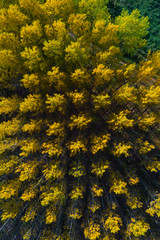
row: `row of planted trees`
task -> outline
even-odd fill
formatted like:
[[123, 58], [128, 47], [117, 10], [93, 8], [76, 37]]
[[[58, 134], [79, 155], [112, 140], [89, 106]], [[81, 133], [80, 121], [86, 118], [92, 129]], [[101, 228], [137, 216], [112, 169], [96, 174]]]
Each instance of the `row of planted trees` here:
[[[0, 173], [2, 182], [0, 195], [2, 212], [1, 217], [2, 222], [1, 235], [2, 239], [40, 239], [44, 240], [59, 239], [104, 239], [159, 239], [158, 231], [160, 211], [159, 178], [160, 165], [159, 160], [159, 141], [158, 137], [159, 121], [160, 85], [159, 87], [160, 52], [149, 53], [146, 59], [138, 63], [132, 62], [132, 55], [146, 44], [144, 37], [147, 33], [148, 25], [148, 19], [140, 16], [137, 10], [133, 11], [130, 15], [125, 11], [112, 22], [106, 6], [106, 1], [92, 0], [75, 1], [71, 0], [49, 0], [42, 4], [34, 0], [20, 0], [18, 5], [12, 5], [7, 9], [0, 10], [0, 84], [1, 88], [0, 115], [0, 144], [1, 164]], [[126, 54], [130, 56], [130, 60], [126, 64], [124, 60]]]

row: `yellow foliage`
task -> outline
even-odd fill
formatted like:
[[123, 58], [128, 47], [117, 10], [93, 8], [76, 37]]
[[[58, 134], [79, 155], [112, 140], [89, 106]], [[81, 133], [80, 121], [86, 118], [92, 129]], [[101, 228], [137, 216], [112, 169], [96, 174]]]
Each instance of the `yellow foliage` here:
[[86, 143], [87, 142], [80, 140], [82, 139], [76, 139], [76, 141], [72, 141], [67, 144], [67, 146], [71, 153], [70, 152], [70, 156], [74, 156], [75, 155], [79, 152], [81, 151], [86, 152], [87, 150], [86, 145], [85, 147]]
[[144, 87], [140, 87], [140, 92], [142, 93], [141, 100], [141, 101], [144, 106], [146, 105], [155, 104], [159, 104], [160, 102], [160, 86], [152, 86], [148, 88], [148, 89]]
[[64, 169], [61, 169], [58, 165], [58, 163], [53, 164], [55, 165], [50, 165], [43, 170], [44, 175], [46, 180], [53, 179], [51, 178], [56, 179], [60, 178], [59, 179], [63, 178], [64, 175], [63, 170]]
[[43, 21], [46, 21], [46, 18], [48, 18], [48, 15], [46, 10], [45, 7], [36, 0], [19, 0], [20, 7], [22, 8], [22, 9], [29, 17], [35, 19], [33, 18], [39, 19]]
[[53, 111], [57, 110], [61, 112], [64, 113], [66, 105], [66, 100], [64, 96], [65, 95], [57, 94], [55, 92], [54, 96], [52, 96], [46, 95], [47, 99], [46, 101], [47, 107], [48, 108], [50, 112], [55, 112]]
[[85, 238], [92, 240], [94, 240], [99, 239], [100, 235], [100, 225], [94, 222], [92, 221], [94, 220], [90, 220], [90, 221], [87, 227], [84, 228], [84, 232]]
[[153, 149], [155, 149], [155, 146], [151, 144], [147, 141], [143, 141], [142, 138], [138, 138], [140, 139], [137, 139], [137, 143], [139, 144], [139, 150], [140, 154], [146, 154], [152, 150]]
[[36, 92], [40, 89], [39, 88], [40, 81], [37, 75], [36, 74], [32, 74], [30, 75], [26, 74], [22, 77], [24, 78], [20, 81], [23, 83], [24, 87], [30, 89], [28, 90]]
[[14, 95], [11, 97], [6, 98], [2, 97], [0, 99], [0, 114], [5, 113], [3, 114], [8, 114], [15, 111], [19, 108], [20, 98], [19, 100], [18, 96]]
[[4, 140], [0, 140], [0, 154], [3, 154], [4, 152], [11, 151], [15, 150], [19, 145], [19, 144], [18, 140], [14, 138], [15, 139], [7, 138]]
[[150, 207], [145, 211], [152, 216], [157, 215], [159, 218], [160, 216], [160, 194], [157, 194], [156, 197], [158, 198], [150, 202]]
[[92, 22], [96, 21], [96, 20], [105, 18], [105, 19], [109, 20], [110, 18], [110, 16], [106, 8], [106, 1], [104, 0], [80, 0], [79, 2], [79, 6], [80, 12], [85, 13], [86, 13], [88, 19]]
[[107, 83], [111, 80], [114, 75], [114, 71], [108, 68], [104, 65], [103, 64], [99, 64], [97, 67], [97, 68], [94, 69], [92, 73], [94, 76], [94, 86], [97, 87], [103, 85]]
[[150, 228], [148, 223], [147, 223], [142, 220], [136, 220], [133, 218], [131, 218], [131, 222], [127, 227], [127, 235], [131, 236], [132, 235], [136, 237], [145, 236], [147, 232]]
[[34, 47], [25, 47], [25, 49], [22, 53], [21, 51], [21, 57], [24, 58], [25, 61], [24, 64], [30, 71], [35, 70], [33, 71], [41, 69], [43, 67], [42, 63], [43, 59], [40, 49], [36, 46], [32, 46]]
[[3, 221], [5, 221], [9, 218], [10, 218], [14, 219], [17, 215], [18, 214], [20, 209], [21, 209], [22, 205], [19, 201], [15, 201], [11, 199], [9, 200], [11, 201], [7, 201], [4, 203], [3, 210], [1, 217], [2, 222]]
[[104, 162], [99, 160], [97, 163], [93, 164], [92, 163], [92, 168], [91, 173], [97, 174], [95, 175], [98, 176], [101, 178], [105, 172], [107, 168], [108, 170], [109, 166], [109, 162], [108, 161], [104, 161]]
[[[154, 73], [157, 73], [155, 74], [159, 73], [160, 65], [160, 51], [158, 50], [159, 51], [155, 51], [151, 54], [150, 55], [151, 51], [149, 53], [147, 57], [147, 60], [150, 61], [151, 61], [151, 65], [154, 69]], [[145, 61], [144, 61], [145, 63], [147, 62]]]
[[134, 209], [141, 208], [143, 205], [142, 201], [141, 203], [138, 198], [130, 195], [127, 195], [127, 201], [126, 202], [128, 206], [132, 209]]
[[24, 113], [27, 112], [28, 112], [31, 111], [29, 112], [40, 111], [41, 113], [42, 109], [42, 99], [40, 94], [36, 95], [38, 94], [30, 94], [26, 97], [28, 98], [25, 98], [23, 102], [21, 102], [20, 107], [20, 111]]
[[113, 154], [119, 156], [123, 154], [124, 154], [125, 157], [128, 157], [129, 155], [128, 150], [132, 148], [131, 144], [129, 143], [127, 144], [123, 143], [119, 143], [117, 146], [116, 144], [113, 152]]
[[[12, 84], [11, 78], [17, 77], [19, 73], [19, 70], [20, 64], [18, 60], [18, 57], [10, 50], [2, 49], [4, 50], [0, 50], [0, 56], [1, 54], [0, 63], [0, 85], [2, 89], [4, 88], [11, 87], [11, 82]], [[13, 85], [12, 86], [13, 88]]]
[[70, 0], [47, 0], [45, 4], [47, 10], [50, 14], [55, 16], [56, 17], [61, 18], [65, 20], [70, 15], [73, 10], [73, 2]]
[[24, 146], [21, 147], [21, 153], [19, 155], [21, 156], [28, 157], [29, 154], [32, 154], [36, 152], [40, 149], [39, 145], [38, 140], [34, 139], [26, 139], [28, 140], [24, 140], [20, 143]]
[[[147, 35], [149, 26], [148, 17], [141, 17], [140, 19], [140, 12], [136, 9], [135, 11], [134, 9], [130, 15], [128, 12], [129, 11], [123, 10], [120, 16], [116, 17], [115, 22], [118, 25], [119, 29], [119, 38], [121, 41], [126, 52], [133, 54], [136, 50], [145, 46], [146, 44], [146, 40], [142, 38], [143, 35], [143, 37]], [[138, 30], [141, 29], [140, 31]]]
[[15, 166], [19, 163], [19, 160], [17, 156], [11, 155], [12, 156], [5, 158], [7, 159], [1, 160], [0, 171], [0, 176], [2, 176], [4, 174], [8, 174], [14, 171]]
[[79, 37], [83, 35], [89, 34], [90, 27], [90, 23], [85, 19], [87, 18], [86, 14], [82, 14], [76, 13], [78, 14], [71, 14], [68, 19], [69, 27], [72, 32]]
[[96, 96], [94, 95], [92, 95], [93, 102], [94, 104], [95, 110], [99, 110], [101, 107], [104, 108], [108, 107], [111, 103], [111, 100], [109, 95], [107, 94], [100, 94]]
[[103, 195], [103, 190], [100, 186], [99, 188], [97, 184], [94, 184], [91, 189], [93, 196], [99, 197]]
[[75, 42], [71, 41], [70, 45], [67, 46], [65, 50], [66, 54], [65, 59], [66, 61], [73, 64], [75, 63], [81, 66], [84, 66], [88, 61], [90, 56], [87, 49], [81, 45], [80, 41]]
[[13, 180], [11, 180], [6, 183], [2, 183], [2, 188], [0, 192], [0, 199], [4, 199], [6, 200], [12, 197], [12, 196], [16, 196], [18, 193], [19, 189], [21, 185], [19, 181], [15, 179]]
[[[158, 157], [148, 159], [147, 156], [158, 151], [158, 143], [153, 146], [152, 141], [155, 135], [148, 132], [145, 137], [145, 132], [154, 124], [159, 127], [158, 105], [160, 101], [159, 73], [160, 61], [160, 52], [153, 54], [149, 53], [147, 58], [139, 64], [132, 59], [126, 64], [125, 57], [137, 52], [135, 51], [146, 44], [144, 38], [148, 25], [147, 18], [141, 18], [137, 9], [130, 14], [125, 11], [116, 20], [112, 21], [106, 5], [108, 0], [17, 0], [19, 4], [0, 11], [0, 96], [0, 150], [1, 158], [0, 175], [3, 180], [0, 195], [2, 206], [2, 220], [16, 217], [17, 221], [21, 219], [23, 223], [17, 225], [24, 239], [34, 238], [37, 233], [37, 217], [42, 213], [39, 220], [42, 227], [39, 233], [39, 238], [46, 240], [67, 240], [81, 238], [81, 227], [85, 229], [83, 238], [93, 240], [110, 240], [121, 238], [144, 238], [150, 226], [143, 221], [131, 219], [128, 223], [128, 213], [140, 214], [145, 199], [140, 196], [142, 175], [136, 170], [139, 165], [152, 172], [160, 171], [160, 165]], [[149, 207], [144, 215], [149, 214], [155, 218], [160, 216], [160, 197], [158, 193], [157, 198], [152, 199]], [[120, 207], [127, 208], [122, 210], [125, 226], [122, 227], [122, 220], [118, 214]], [[134, 156], [136, 160], [138, 164], [134, 164]], [[108, 185], [103, 187], [105, 180]], [[139, 136], [144, 135], [144, 139]]]
[[73, 102], [76, 107], [82, 106], [86, 101], [86, 97], [84, 92], [79, 92], [76, 90], [73, 92], [68, 93], [68, 96], [71, 97]]
[[104, 240], [116, 240], [116, 238], [112, 235], [114, 234], [107, 234], [106, 236], [101, 239]]
[[153, 149], [155, 149], [155, 146], [151, 144], [150, 145], [148, 141], [144, 141], [146, 142], [143, 142], [143, 144], [140, 149], [140, 153], [142, 154], [146, 154], [147, 153]]
[[94, 214], [96, 211], [97, 210], [101, 207], [101, 204], [97, 201], [92, 202], [94, 203], [89, 204], [88, 209], [90, 209]]
[[53, 39], [53, 40], [44, 41], [44, 45], [43, 50], [45, 55], [50, 58], [58, 59], [62, 57], [62, 43], [64, 43], [59, 40], [57, 40]]
[[115, 234], [116, 233], [119, 231], [121, 226], [122, 226], [122, 222], [121, 218], [117, 215], [112, 213], [110, 213], [104, 224], [105, 229], [107, 230], [109, 229], [111, 233]]
[[72, 199], [84, 198], [83, 197], [84, 187], [82, 186], [77, 186], [75, 187], [74, 187], [72, 191], [71, 191], [69, 195], [71, 198]]
[[29, 123], [24, 124], [22, 128], [23, 132], [27, 132], [31, 134], [35, 132], [38, 133], [41, 131], [42, 121], [43, 120], [36, 121], [38, 120], [31, 119]]
[[129, 179], [129, 184], [134, 185], [138, 183], [139, 182], [139, 178], [136, 176], [131, 176]]
[[91, 121], [92, 121], [91, 117], [87, 116], [86, 114], [80, 113], [78, 116], [74, 115], [72, 115], [70, 119], [72, 122], [67, 125], [69, 126], [72, 131], [74, 127], [76, 127], [81, 130], [81, 129], [86, 128]]
[[129, 119], [127, 118], [127, 114], [131, 113], [128, 111], [130, 110], [124, 110], [120, 112], [118, 113], [120, 114], [113, 114], [113, 115], [112, 119], [108, 121], [109, 125], [111, 126], [108, 126], [114, 130], [118, 130], [116, 129], [120, 130], [127, 127], [132, 127], [134, 123], [134, 120], [133, 119]]
[[35, 198], [35, 197], [37, 193], [37, 191], [34, 187], [34, 185], [30, 185], [29, 188], [26, 189], [23, 193], [21, 197], [22, 200], [25, 201], [29, 201], [34, 198]]
[[[134, 75], [136, 68], [136, 64], [134, 63], [130, 64], [126, 67], [124, 74], [124, 77], [128, 79], [129, 79], [130, 82], [130, 77], [131, 79]], [[128, 85], [127, 83], [125, 86]], [[131, 87], [132, 88], [128, 90], [130, 90], [133, 88]]]
[[65, 85], [65, 81], [66, 77], [64, 73], [59, 71], [59, 67], [52, 67], [52, 71], [48, 71], [48, 74], [47, 72], [49, 82], [49, 86], [53, 86], [52, 85], [59, 91], [59, 90], [63, 90], [63, 89]]
[[117, 46], [119, 44], [119, 40], [117, 35], [119, 28], [119, 26], [115, 24], [111, 23], [108, 23], [108, 24], [105, 29], [105, 33], [102, 36], [99, 42], [104, 48], [105, 46], [105, 50], [107, 48], [109, 48], [113, 46]]
[[23, 240], [29, 240], [31, 236], [32, 233], [30, 228], [23, 236]]
[[77, 208], [75, 209], [74, 209], [70, 212], [69, 217], [75, 219], [79, 219], [83, 216], [82, 215], [81, 211]]
[[110, 192], [113, 192], [117, 194], [127, 194], [128, 190], [127, 189], [127, 184], [126, 182], [122, 180], [117, 178], [113, 178], [112, 185], [110, 189]]
[[137, 123], [140, 128], [144, 130], [147, 130], [149, 126], [150, 126], [156, 123], [157, 121], [156, 117], [152, 114], [148, 115], [148, 114], [143, 117], [138, 117]]
[[106, 135], [97, 136], [93, 136], [91, 139], [91, 145], [92, 143], [91, 148], [91, 150], [92, 154], [96, 154], [97, 152], [101, 150], [102, 152], [107, 146], [107, 144], [110, 139], [110, 134], [104, 134]]
[[77, 166], [77, 162], [75, 167], [74, 165], [69, 172], [69, 175], [71, 175], [75, 177], [80, 177], [85, 175], [85, 170], [84, 166], [80, 164], [78, 165]]
[[18, 36], [13, 33], [3, 32], [1, 33], [0, 34], [0, 50], [6, 49], [8, 50], [12, 50], [12, 51], [14, 54], [17, 53], [18, 49], [19, 51], [20, 46], [20, 42]]
[[37, 171], [38, 169], [37, 168], [38, 164], [37, 161], [28, 161], [28, 162], [20, 164], [17, 168], [16, 167], [15, 173], [19, 172], [20, 173], [19, 178], [20, 182], [21, 180], [22, 182], [27, 180], [30, 181], [36, 177]]
[[36, 215], [37, 214], [35, 210], [35, 206], [31, 205], [26, 211], [25, 214], [21, 219], [26, 222], [30, 221], [31, 219], [33, 221]]
[[21, 40], [23, 46], [34, 46], [38, 44], [42, 37], [43, 32], [42, 31], [42, 27], [40, 23], [40, 21], [36, 20], [38, 21], [33, 21], [31, 25], [26, 24], [28, 25], [22, 27], [21, 30], [20, 34]]
[[57, 136], [64, 137], [64, 128], [63, 124], [56, 122], [55, 122], [51, 125], [48, 124], [49, 128], [50, 129], [46, 129], [48, 130], [46, 131], [48, 136], [54, 135]]
[[152, 58], [151, 60], [149, 54], [148, 57], [149, 59], [146, 61], [142, 61], [138, 70], [138, 82], [141, 81], [139, 82], [145, 81], [143, 82], [148, 82], [152, 80], [152, 76], [155, 75], [155, 71], [156, 73], [155, 68], [157, 67], [153, 66], [154, 64]]
[[135, 92], [136, 94], [136, 89], [133, 87], [129, 86], [128, 82], [127, 84], [124, 85], [115, 92], [114, 97], [118, 102], [126, 103], [126, 101], [128, 101], [135, 102], [137, 98], [136, 97]]
[[2, 31], [18, 33], [21, 26], [25, 25], [28, 19], [28, 17], [23, 14], [20, 10], [19, 6], [17, 5], [10, 5], [8, 9], [1, 9], [0, 12], [0, 28]]
[[42, 151], [42, 155], [43, 154], [47, 153], [50, 157], [55, 156], [59, 157], [63, 152], [63, 148], [59, 145], [57, 141], [53, 142], [49, 142], [45, 143], [42, 144], [42, 149], [45, 149]]
[[155, 160], [151, 162], [147, 162], [146, 167], [146, 169], [152, 172], [158, 172], [160, 169], [160, 161], [155, 161]]
[[142, 81], [142, 77], [143, 78], [145, 79], [150, 77], [154, 74], [152, 73], [154, 69], [152, 68], [154, 67], [147, 66], [149, 67], [143, 66], [141, 69], [141, 71], [139, 75], [140, 75]]
[[[116, 78], [120, 80], [118, 81], [121, 81], [121, 83], [124, 79], [124, 69], [123, 68], [121, 69], [117, 69], [115, 72]], [[118, 91], [118, 90], [117, 89], [117, 91]]]
[[46, 224], [50, 224], [54, 222], [56, 222], [57, 218], [57, 212], [55, 206], [52, 206], [52, 205], [46, 209]]
[[63, 40], [68, 36], [66, 36], [67, 34], [66, 24], [59, 19], [59, 20], [54, 21], [52, 24], [53, 25], [45, 25], [45, 32], [48, 38], [49, 40], [50, 38], [50, 40], [54, 38], [58, 40], [58, 39]]
[[73, 83], [79, 87], [82, 87], [84, 85], [90, 84], [90, 77], [86, 69], [76, 69], [75, 72], [74, 71], [71, 75], [71, 79]]
[[112, 47], [109, 47], [108, 51], [98, 52], [96, 55], [96, 56], [98, 63], [107, 64], [105, 63], [112, 64], [117, 64], [117, 61], [118, 63], [120, 58], [122, 54], [122, 53], [119, 47], [114, 46], [110, 46]]
[[92, 36], [95, 41], [97, 40], [102, 36], [103, 36], [105, 30], [106, 24], [106, 20], [104, 19], [97, 19], [99, 20], [95, 21], [94, 26], [92, 30]]
[[65, 192], [63, 186], [59, 185], [60, 186], [50, 187], [50, 188], [47, 192], [43, 192], [41, 195], [42, 201], [41, 199], [41, 204], [42, 206], [46, 206], [53, 202], [55, 202], [55, 203], [65, 197]]
[[2, 139], [6, 137], [7, 136], [14, 136], [20, 129], [20, 120], [19, 120], [15, 118], [13, 118], [13, 119], [6, 122], [5, 121], [0, 124], [0, 139]]

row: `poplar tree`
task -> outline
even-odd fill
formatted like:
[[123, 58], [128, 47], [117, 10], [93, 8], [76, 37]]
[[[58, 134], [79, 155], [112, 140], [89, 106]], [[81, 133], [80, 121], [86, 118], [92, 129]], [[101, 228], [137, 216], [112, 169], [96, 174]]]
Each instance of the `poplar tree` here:
[[[147, 44], [145, 38], [149, 26], [147, 17], [141, 17], [139, 11], [135, 9], [130, 15], [126, 10], [112, 22], [106, 6], [106, 0], [47, 0], [45, 4], [35, 0], [19, 0], [19, 4], [0, 10], [0, 146], [1, 162], [0, 173], [2, 181], [0, 195], [2, 228], [1, 233], [2, 239], [18, 239], [18, 233], [24, 239], [58, 240], [77, 239], [103, 240], [138, 239], [156, 239], [160, 238], [158, 231], [160, 212], [159, 173], [160, 168], [159, 155], [160, 142], [158, 138], [160, 118], [159, 114], [160, 94], [160, 52], [148, 53], [147, 59], [137, 63], [131, 60], [133, 53]], [[9, 227], [5, 233], [7, 222], [11, 220], [17, 224], [16, 230], [11, 235]], [[126, 54], [130, 56], [130, 60], [126, 63], [124, 59]]]

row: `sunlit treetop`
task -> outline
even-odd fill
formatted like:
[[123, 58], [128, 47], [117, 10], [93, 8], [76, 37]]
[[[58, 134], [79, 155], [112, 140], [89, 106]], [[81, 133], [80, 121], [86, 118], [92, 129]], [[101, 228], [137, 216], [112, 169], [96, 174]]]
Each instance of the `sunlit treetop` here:
[[[158, 175], [160, 170], [159, 157], [160, 144], [158, 137], [160, 118], [159, 114], [160, 94], [160, 52], [149, 53], [146, 58], [139, 62], [132, 59], [133, 55], [147, 44], [145, 37], [148, 32], [148, 18], [141, 17], [139, 11], [135, 10], [130, 14], [125, 10], [116, 19], [112, 19], [108, 11], [106, 0], [49, 0], [45, 1], [29, 0], [21, 0], [16, 4], [0, 10], [0, 122], [0, 159], [2, 163], [0, 170], [2, 182], [0, 191], [2, 228], [2, 239], [20, 238], [31, 240], [38, 238], [42, 240], [57, 239], [61, 240], [74, 239], [104, 240], [135, 239], [160, 239], [159, 231], [156, 231], [159, 215], [159, 180]], [[9, 222], [13, 224], [10, 228]]]

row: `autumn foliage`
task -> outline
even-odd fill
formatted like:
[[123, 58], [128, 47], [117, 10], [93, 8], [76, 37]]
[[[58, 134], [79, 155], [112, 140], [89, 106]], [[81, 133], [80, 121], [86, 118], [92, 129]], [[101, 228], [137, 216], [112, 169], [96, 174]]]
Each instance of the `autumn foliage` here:
[[[160, 119], [158, 109], [160, 102], [160, 52], [148, 53], [148, 57], [140, 62], [133, 62], [132, 57], [133, 53], [146, 45], [145, 37], [148, 31], [148, 18], [141, 17], [139, 11], [135, 9], [130, 15], [126, 10], [114, 20], [110, 17], [106, 5], [106, 0], [48, 0], [43, 5], [35, 0], [19, 0], [19, 5], [10, 5], [8, 9], [0, 10], [0, 146], [1, 162], [0, 173], [2, 181], [0, 194], [2, 229], [2, 239], [9, 239], [19, 233], [25, 239], [57, 240], [78, 239], [102, 240], [139, 239], [159, 239], [158, 231], [160, 212], [159, 174], [160, 168], [159, 158], [160, 142], [158, 138], [158, 134]], [[5, 232], [5, 224], [8, 219], [16, 221], [18, 228]]]

